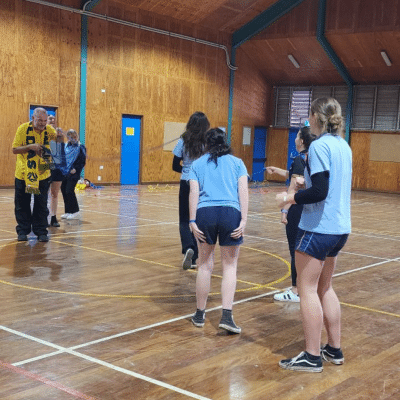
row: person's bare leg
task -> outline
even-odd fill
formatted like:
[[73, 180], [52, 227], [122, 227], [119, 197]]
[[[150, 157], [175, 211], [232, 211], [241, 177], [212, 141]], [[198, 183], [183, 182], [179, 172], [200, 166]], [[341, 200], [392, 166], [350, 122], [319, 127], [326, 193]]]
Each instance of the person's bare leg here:
[[222, 303], [222, 308], [232, 310], [232, 306], [234, 298], [236, 287], [237, 277], [237, 266], [239, 254], [240, 246], [220, 246], [221, 252], [221, 260], [223, 271], [223, 276], [221, 285]]
[[327, 331], [329, 345], [335, 348], [340, 348], [341, 344], [341, 309], [339, 300], [332, 286], [332, 278], [336, 265], [337, 257], [328, 257], [324, 263], [324, 267], [319, 282], [318, 293], [322, 306], [324, 318], [324, 324]]
[[300, 297], [300, 307], [302, 318], [303, 328], [305, 336], [306, 351], [311, 354], [316, 356], [320, 356], [321, 334], [323, 323], [323, 312], [321, 302], [317, 292], [318, 284], [321, 274], [323, 266], [323, 262], [312, 257], [304, 253], [296, 251], [296, 263], [299, 295]]
[[50, 205], [50, 214], [51, 216], [55, 216], [57, 215], [58, 201], [58, 194], [59, 194], [62, 182], [60, 181], [55, 181], [51, 183], [50, 188], [50, 194], [51, 198]]
[[210, 290], [211, 276], [213, 270], [214, 264], [214, 253], [215, 245], [210, 245], [206, 243], [197, 242], [198, 246], [199, 256], [197, 261], [197, 265], [198, 271], [196, 281], [196, 296], [197, 308], [200, 310], [205, 310], [208, 296]]

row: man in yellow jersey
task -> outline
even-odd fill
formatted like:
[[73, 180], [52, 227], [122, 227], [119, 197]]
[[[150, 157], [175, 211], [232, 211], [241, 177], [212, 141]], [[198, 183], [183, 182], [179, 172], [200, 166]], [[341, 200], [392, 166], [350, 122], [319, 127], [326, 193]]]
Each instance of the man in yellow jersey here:
[[[50, 140], [56, 140], [56, 132], [53, 127], [47, 124], [47, 111], [42, 108], [35, 108], [31, 121], [23, 124], [18, 127], [12, 146], [13, 154], [17, 154], [17, 158], [15, 174], [15, 213], [17, 224], [16, 230], [18, 235], [18, 241], [28, 241], [27, 235], [32, 231], [38, 238], [40, 242], [48, 242], [48, 233], [47, 229], [48, 223], [47, 219], [49, 212], [47, 206], [48, 191], [50, 183], [50, 167], [49, 160], [45, 158], [49, 153], [50, 146], [49, 145]], [[31, 210], [31, 199], [33, 193], [34, 199], [33, 210]]]

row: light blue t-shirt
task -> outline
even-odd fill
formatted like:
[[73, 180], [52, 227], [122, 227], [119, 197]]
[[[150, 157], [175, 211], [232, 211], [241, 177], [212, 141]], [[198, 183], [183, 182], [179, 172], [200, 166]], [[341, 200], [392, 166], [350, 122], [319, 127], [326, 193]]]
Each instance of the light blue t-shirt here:
[[328, 194], [325, 200], [317, 203], [309, 204], [304, 205], [299, 227], [301, 229], [307, 231], [325, 234], [347, 234], [351, 232], [351, 220], [350, 209], [351, 193], [352, 171], [352, 153], [350, 148], [346, 141], [339, 136], [336, 136], [326, 133], [311, 143], [308, 154], [308, 161], [310, 168], [310, 174], [305, 168], [305, 180], [306, 188], [311, 186], [311, 176], [317, 173], [325, 171], [329, 171], [329, 187]]
[[197, 181], [199, 184], [199, 199], [198, 208], [213, 206], [230, 206], [235, 208], [240, 211], [240, 207], [238, 191], [238, 181], [240, 177], [248, 175], [247, 170], [242, 160], [231, 155], [225, 155], [218, 158], [218, 166], [212, 161], [208, 162], [210, 154], [206, 154], [193, 162], [188, 179]]
[[180, 138], [177, 143], [173, 151], [173, 154], [178, 157], [183, 159], [182, 160], [182, 167], [181, 180], [189, 180], [189, 173], [191, 165], [193, 161], [189, 156], [188, 152], [186, 152], [184, 146], [184, 142], [182, 138]]

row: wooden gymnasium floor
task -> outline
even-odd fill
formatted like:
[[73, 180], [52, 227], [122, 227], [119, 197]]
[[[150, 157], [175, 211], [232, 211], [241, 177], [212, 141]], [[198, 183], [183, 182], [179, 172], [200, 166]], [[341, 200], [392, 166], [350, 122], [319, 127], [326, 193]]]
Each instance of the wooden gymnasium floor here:
[[241, 251], [234, 317], [243, 330], [241, 335], [229, 335], [219, 331], [221, 270], [219, 260], [215, 267], [204, 329], [195, 328], [188, 320], [195, 309], [195, 271], [182, 271], [178, 223], [178, 186], [106, 187], [79, 193], [83, 221], [62, 222], [60, 228], [51, 228], [50, 243], [39, 243], [34, 239], [19, 244], [16, 240], [12, 189], [1, 189], [0, 268], [1, 299], [0, 307], [0, 398], [9, 400], [26, 399], [86, 399], [151, 400], [209, 399], [218, 400], [303, 399], [400, 399], [400, 196], [367, 192], [353, 192], [353, 232], [339, 259], [334, 285], [342, 304], [344, 366], [325, 364], [323, 374], [313, 374], [285, 371], [278, 367], [279, 359], [297, 354], [303, 349], [303, 336], [298, 305], [273, 302], [273, 294], [290, 285], [287, 241], [274, 199], [278, 186], [251, 188], [249, 220], [244, 244]]

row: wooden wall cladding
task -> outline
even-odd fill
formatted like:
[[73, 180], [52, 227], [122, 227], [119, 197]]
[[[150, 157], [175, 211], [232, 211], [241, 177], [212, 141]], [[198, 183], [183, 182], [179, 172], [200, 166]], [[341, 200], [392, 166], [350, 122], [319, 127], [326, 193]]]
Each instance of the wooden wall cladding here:
[[[66, 129], [72, 128], [78, 130], [79, 126], [79, 83], [80, 49], [80, 17], [74, 14], [39, 5], [21, 0], [1, 0], [0, 5], [0, 105], [2, 112], [0, 116], [0, 123], [3, 128], [0, 135], [0, 145], [5, 150], [0, 160], [0, 168], [3, 172], [0, 177], [0, 185], [9, 186], [14, 184], [14, 168], [16, 160], [16, 156], [12, 154], [11, 146], [17, 127], [29, 119], [29, 104], [49, 105], [58, 107], [58, 122], [60, 126]], [[66, 5], [77, 7], [79, 0], [69, 0]]]
[[[172, 171], [172, 152], [163, 151], [164, 121], [186, 123], [190, 115], [197, 110], [205, 112], [212, 126], [227, 126], [229, 90], [229, 72], [223, 50], [126, 26], [89, 19], [88, 75], [87, 118], [86, 141], [90, 157], [85, 172], [88, 178], [95, 181], [99, 171], [100, 161], [104, 168], [101, 173], [103, 182], [118, 183], [121, 139], [121, 114], [142, 115], [140, 182], [179, 182], [179, 175]], [[267, 125], [267, 99], [272, 91], [245, 53], [239, 52], [238, 61], [239, 65], [234, 116], [235, 131], [241, 136], [241, 125]], [[161, 29], [168, 30], [214, 42], [229, 45], [228, 36], [220, 33], [185, 24], [131, 8], [121, 8], [119, 3], [104, 0], [95, 11], [118, 18]], [[243, 157], [247, 165], [251, 166], [252, 150], [240, 148], [234, 132], [233, 148], [239, 157]], [[107, 132], [100, 135], [105, 126], [109, 127]]]
[[[400, 193], [400, 163], [388, 162], [370, 161], [370, 156], [371, 134], [377, 134], [377, 132], [369, 132], [353, 131], [351, 134], [351, 146], [353, 154], [353, 189], [359, 189], [379, 191]], [[396, 135], [400, 135], [398, 132]]]
[[[238, 69], [235, 73], [233, 107], [233, 113], [231, 143], [235, 155], [243, 160], [246, 165], [250, 176], [252, 172], [254, 131], [254, 126], [263, 126], [267, 127], [272, 121], [272, 112], [268, 112], [273, 109], [273, 89], [266, 81], [262, 74], [257, 69], [251, 60], [240, 47], [237, 52], [236, 63]], [[251, 145], [243, 145], [243, 126], [250, 126], [252, 130]]]
[[[288, 139], [289, 141], [289, 130], [286, 128], [276, 128], [270, 127], [267, 132], [267, 152], [266, 154], [267, 158], [266, 162], [266, 166], [273, 166], [287, 170]], [[275, 174], [271, 175], [266, 173], [267, 180], [283, 182], [287, 180], [286, 179]]]

